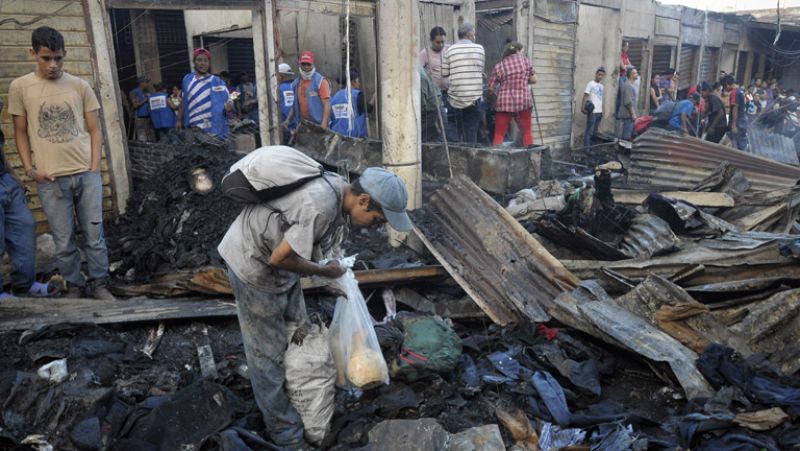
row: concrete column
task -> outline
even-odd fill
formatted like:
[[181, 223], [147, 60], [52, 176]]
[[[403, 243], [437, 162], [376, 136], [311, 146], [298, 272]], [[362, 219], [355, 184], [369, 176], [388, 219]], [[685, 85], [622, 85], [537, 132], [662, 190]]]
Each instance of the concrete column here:
[[417, 64], [416, 43], [419, 31], [418, 1], [378, 0], [378, 60], [381, 79], [380, 113], [383, 148], [383, 163], [386, 168], [396, 173], [405, 181], [409, 194], [408, 210], [417, 209], [422, 204], [421, 175], [420, 95], [420, 85]]

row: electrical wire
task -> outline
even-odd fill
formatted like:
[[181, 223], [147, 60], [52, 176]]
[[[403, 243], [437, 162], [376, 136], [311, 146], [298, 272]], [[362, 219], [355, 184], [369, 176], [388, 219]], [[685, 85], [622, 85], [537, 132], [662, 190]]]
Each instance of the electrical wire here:
[[71, 3], [67, 3], [52, 13], [43, 14], [35, 17], [29, 21], [21, 22], [14, 18], [7, 18], [0, 21], [0, 26], [1, 26], [7, 23], [14, 23], [20, 26], [24, 27], [32, 25], [42, 20], [56, 16], [60, 12], [73, 4]]

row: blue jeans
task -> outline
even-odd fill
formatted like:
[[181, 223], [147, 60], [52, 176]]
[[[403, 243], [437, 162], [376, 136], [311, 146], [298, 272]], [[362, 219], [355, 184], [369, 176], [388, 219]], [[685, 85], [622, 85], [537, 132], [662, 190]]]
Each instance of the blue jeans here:
[[481, 114], [479, 102], [476, 102], [465, 108], [459, 109], [450, 107], [448, 111], [448, 123], [453, 123], [457, 128], [458, 133], [456, 142], [469, 143], [473, 144], [477, 142]]
[[455, 114], [453, 109], [449, 104], [447, 91], [442, 91], [442, 105], [441, 111], [444, 128], [444, 133], [448, 142], [457, 142], [459, 138], [458, 128], [455, 119]]
[[587, 115], [586, 126], [584, 138], [584, 148], [587, 148], [591, 146], [591, 140], [594, 135], [597, 131], [597, 129], [602, 118], [602, 113], [592, 113]]
[[736, 132], [730, 131], [731, 140], [732, 140], [737, 149], [744, 151], [748, 149], [749, 144], [747, 134], [747, 129], [740, 126], [738, 126]]
[[[12, 293], [26, 293], [34, 281], [36, 248], [35, 239], [35, 221], [27, 205], [23, 190], [12, 176], [7, 173], [0, 176], [0, 219], [2, 223], [0, 230], [0, 257], [8, 250], [12, 266], [11, 277]], [[2, 274], [0, 274], [0, 292], [3, 285]]]
[[59, 271], [69, 284], [80, 286], [86, 285], [86, 280], [81, 272], [81, 256], [76, 244], [75, 213], [84, 239], [84, 251], [87, 260], [89, 280], [94, 284], [102, 284], [108, 279], [108, 257], [103, 228], [102, 205], [102, 183], [101, 172], [88, 172], [59, 177], [53, 182], [46, 181], [38, 184], [39, 196], [52, 233], [56, 250], [56, 258]]
[[285, 379], [284, 354], [288, 345], [286, 322], [307, 324], [308, 320], [302, 291], [299, 281], [285, 293], [272, 293], [261, 290], [241, 280], [229, 269], [228, 276], [232, 286], [236, 300], [238, 318], [243, 340], [249, 375], [256, 403], [263, 415], [265, 425], [272, 441], [278, 446], [290, 446], [302, 443], [304, 434], [304, 427], [301, 419], [295, 408], [291, 404], [284, 390]]
[[622, 139], [627, 140], [631, 140], [633, 135], [634, 127], [634, 119], [622, 119]]

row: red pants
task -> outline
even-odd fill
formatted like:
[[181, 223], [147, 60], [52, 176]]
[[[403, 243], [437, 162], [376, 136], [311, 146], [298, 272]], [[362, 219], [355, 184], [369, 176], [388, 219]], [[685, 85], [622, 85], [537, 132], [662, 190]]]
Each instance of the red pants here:
[[522, 134], [522, 142], [524, 147], [528, 147], [533, 143], [532, 136], [532, 108], [515, 113], [505, 112], [495, 112], [495, 126], [493, 144], [495, 146], [502, 144], [504, 138], [510, 123], [513, 116]]

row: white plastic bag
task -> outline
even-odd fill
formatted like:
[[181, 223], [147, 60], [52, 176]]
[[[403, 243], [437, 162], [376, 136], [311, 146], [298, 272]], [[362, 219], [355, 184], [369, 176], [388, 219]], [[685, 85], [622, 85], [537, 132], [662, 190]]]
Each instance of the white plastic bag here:
[[287, 324], [287, 330], [290, 341], [284, 359], [286, 378], [285, 388], [291, 403], [299, 413], [304, 425], [306, 440], [315, 445], [319, 445], [328, 431], [335, 407], [335, 381], [336, 371], [330, 350], [329, 331], [324, 326], [314, 325], [310, 327], [301, 345], [292, 343], [291, 338], [296, 328]]
[[[344, 387], [350, 385], [364, 389], [369, 389], [379, 385], [389, 383], [388, 367], [383, 357], [373, 326], [373, 319], [369, 313], [364, 299], [352, 270], [348, 269], [344, 275], [335, 281], [336, 285], [347, 295], [347, 299], [338, 298], [330, 329], [331, 349], [337, 369], [336, 385]], [[354, 256], [343, 259], [339, 264], [351, 268], [355, 260]]]

